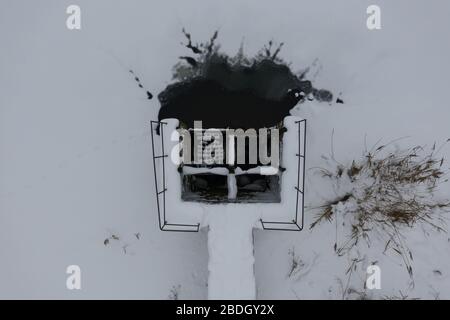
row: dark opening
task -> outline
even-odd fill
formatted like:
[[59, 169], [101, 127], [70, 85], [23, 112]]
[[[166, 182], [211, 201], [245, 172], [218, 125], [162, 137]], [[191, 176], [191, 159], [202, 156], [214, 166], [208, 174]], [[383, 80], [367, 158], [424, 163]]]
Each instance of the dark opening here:
[[[228, 198], [227, 176], [210, 174], [198, 174], [194, 175], [184, 175], [182, 181], [182, 200], [187, 201], [194, 201], [212, 203], [216, 203], [231, 202]], [[281, 201], [280, 192], [280, 178], [278, 175], [268, 176], [264, 176], [256, 174], [250, 174], [246, 175], [240, 175], [236, 176], [238, 191], [236, 199], [232, 200], [234, 202], [260, 203], [276, 203]]]
[[238, 201], [249, 202], [268, 202], [266, 203], [281, 202], [280, 191], [280, 176], [278, 175], [264, 176], [256, 174], [248, 174], [246, 175], [240, 175], [236, 177], [238, 189], [238, 195], [237, 197]]
[[182, 200], [187, 201], [214, 202], [222, 202], [227, 201], [228, 192], [227, 183], [227, 177], [222, 175], [206, 174], [198, 174], [196, 175], [184, 175], [182, 180]]

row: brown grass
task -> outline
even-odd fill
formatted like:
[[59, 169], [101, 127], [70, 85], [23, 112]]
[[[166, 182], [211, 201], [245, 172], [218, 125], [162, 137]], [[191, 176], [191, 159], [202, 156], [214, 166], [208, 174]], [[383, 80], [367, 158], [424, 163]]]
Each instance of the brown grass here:
[[447, 172], [443, 167], [444, 158], [438, 158], [435, 144], [427, 153], [423, 147], [419, 146], [402, 151], [386, 152], [386, 144], [373, 150], [366, 152], [361, 159], [352, 161], [349, 165], [338, 164], [335, 170], [320, 169], [323, 177], [336, 181], [349, 180], [353, 187], [353, 192], [345, 194], [324, 204], [316, 220], [311, 224], [310, 228], [314, 228], [322, 221], [332, 221], [336, 213], [336, 205], [352, 202], [356, 207], [350, 237], [339, 249], [335, 243], [335, 250], [341, 256], [357, 245], [360, 240], [365, 240], [370, 245], [369, 233], [373, 230], [382, 235], [386, 242], [385, 251], [391, 249], [402, 257], [409, 274], [413, 276], [411, 262], [413, 257], [400, 232], [401, 227], [413, 227], [419, 222], [425, 223], [440, 231], [444, 231], [442, 213], [450, 211], [450, 202], [437, 200], [434, 196], [440, 183], [447, 182], [446, 176]]

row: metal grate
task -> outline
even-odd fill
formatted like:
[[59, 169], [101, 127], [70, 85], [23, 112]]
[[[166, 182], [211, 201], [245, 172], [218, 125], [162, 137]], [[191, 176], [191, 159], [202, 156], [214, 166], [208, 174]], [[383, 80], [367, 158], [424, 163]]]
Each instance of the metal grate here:
[[[158, 214], [159, 226], [160, 230], [164, 231], [183, 232], [198, 232], [199, 230], [200, 224], [187, 224], [171, 223], [167, 221], [166, 216], [166, 193], [168, 189], [166, 185], [165, 172], [165, 159], [169, 156], [165, 154], [164, 145], [164, 125], [168, 124], [164, 122], [155, 121], [151, 121], [151, 134], [152, 152], [153, 162], [155, 181], [155, 188], [157, 208]], [[157, 156], [155, 153], [155, 142], [154, 133], [156, 128], [159, 128], [161, 140], [162, 154]], [[157, 169], [156, 161], [162, 161], [162, 190], [159, 190], [158, 184], [158, 180]]]
[[[306, 119], [304, 119], [296, 122], [298, 125], [298, 151], [296, 155], [298, 157], [297, 178], [297, 185], [292, 187], [296, 190], [296, 204], [295, 215], [292, 222], [273, 221], [266, 221], [260, 220], [262, 226], [264, 230], [291, 231], [299, 231], [303, 230], [304, 224], [304, 201], [305, 179], [305, 171], [306, 137]], [[301, 211], [300, 222], [299, 219], [299, 209]], [[302, 172], [300, 175], [300, 171]]]

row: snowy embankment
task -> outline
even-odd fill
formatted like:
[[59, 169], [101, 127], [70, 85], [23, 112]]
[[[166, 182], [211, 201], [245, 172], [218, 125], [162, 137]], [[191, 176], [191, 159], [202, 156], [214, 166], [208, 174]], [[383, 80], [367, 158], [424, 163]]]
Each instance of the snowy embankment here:
[[[182, 188], [179, 167], [183, 159], [181, 149], [183, 145], [179, 143], [180, 136], [177, 130], [179, 123], [178, 119], [163, 119], [164, 128], [161, 132], [161, 140], [158, 138], [154, 144], [156, 160], [156, 186], [159, 193], [160, 221], [161, 225], [173, 226], [179, 224], [186, 226], [200, 226], [208, 229], [209, 274], [208, 287], [208, 295], [210, 299], [256, 299], [256, 292], [254, 266], [253, 229], [262, 227], [262, 221], [267, 221], [266, 226], [279, 229], [278, 221], [289, 224], [290, 228], [299, 228], [298, 224], [293, 224], [293, 219], [297, 223], [301, 223], [302, 192], [298, 193], [296, 188], [303, 189], [303, 162], [304, 128], [305, 123], [298, 117], [289, 116], [284, 119], [283, 126], [287, 129], [283, 136], [283, 145], [290, 148], [284, 148], [281, 157], [281, 164], [285, 169], [284, 173], [279, 172], [279, 167], [272, 167], [272, 171], [264, 167], [258, 167], [260, 172], [281, 174], [281, 201], [272, 203], [234, 203], [237, 191], [236, 181], [229, 178], [235, 174], [230, 174], [226, 168], [195, 168], [183, 163], [182, 172], [188, 174], [205, 173], [228, 176], [228, 198], [232, 202], [224, 204], [219, 204], [182, 201]], [[166, 158], [158, 156], [164, 154], [171, 154]], [[237, 174], [243, 174], [243, 170], [236, 170]], [[154, 137], [160, 137], [154, 131]]]

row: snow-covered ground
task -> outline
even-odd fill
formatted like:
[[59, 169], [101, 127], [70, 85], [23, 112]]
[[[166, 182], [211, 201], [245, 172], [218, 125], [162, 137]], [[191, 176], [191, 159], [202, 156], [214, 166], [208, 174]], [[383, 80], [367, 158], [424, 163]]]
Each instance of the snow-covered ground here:
[[[155, 95], [171, 81], [171, 67], [183, 53], [181, 28], [186, 27], [197, 40], [207, 39], [218, 27], [223, 50], [234, 54], [243, 39], [247, 53], [253, 54], [269, 39], [286, 42], [281, 55], [299, 69], [315, 63], [314, 85], [342, 93], [345, 105], [307, 102], [292, 113], [308, 120], [306, 204], [310, 209], [333, 197], [331, 187], [312, 168], [326, 165], [323, 155], [329, 155], [332, 135], [335, 158], [344, 163], [362, 155], [365, 143], [370, 146], [380, 139], [386, 142], [402, 137], [396, 144], [405, 147], [444, 141], [450, 137], [448, 86], [450, 82], [450, 44], [448, 40], [450, 5], [448, 1], [317, 1], [209, 1], [75, 1], [82, 9], [82, 31], [70, 31], [65, 27], [66, 9], [73, 1], [32, 1], [0, 0], [0, 194], [0, 298], [207, 298], [208, 252], [206, 232], [184, 234], [159, 232], [157, 224], [151, 158], [149, 119], [156, 119], [159, 104], [155, 98], [150, 102], [129, 75], [130, 67], [140, 76], [143, 84]], [[362, 291], [366, 266], [376, 260], [381, 269], [381, 290], [366, 290], [367, 297], [378, 298], [406, 295], [410, 298], [450, 298], [450, 244], [448, 235], [419, 227], [404, 232], [413, 254], [414, 285], [397, 255], [380, 252], [380, 243], [369, 248], [360, 245], [358, 257], [365, 259], [354, 272], [347, 272], [353, 257], [338, 257], [332, 248], [336, 240], [335, 224], [324, 222], [314, 229], [296, 233], [255, 231], [254, 239], [257, 297], [263, 299], [319, 298], [324, 299], [358, 298], [359, 294], [343, 295], [343, 287]], [[381, 6], [382, 30], [370, 31], [366, 28], [366, 7], [375, 3]], [[82, 271], [82, 290], [66, 289], [66, 266], [78, 264]], [[306, 210], [305, 226], [315, 221], [314, 210]], [[442, 184], [441, 193], [450, 196], [450, 185]], [[450, 160], [450, 149], [444, 148], [442, 154]], [[299, 267], [292, 271], [293, 259]]]

